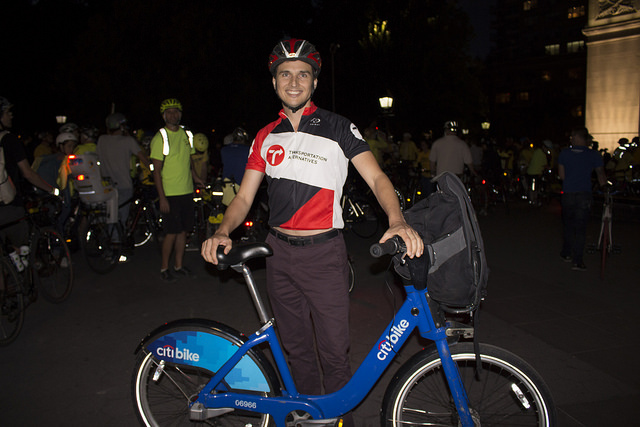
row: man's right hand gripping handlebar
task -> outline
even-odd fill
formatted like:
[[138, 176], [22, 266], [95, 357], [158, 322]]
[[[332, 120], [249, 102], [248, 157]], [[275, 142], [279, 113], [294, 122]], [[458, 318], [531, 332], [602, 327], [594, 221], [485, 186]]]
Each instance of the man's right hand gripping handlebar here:
[[218, 264], [217, 254], [219, 245], [220, 246], [224, 247], [224, 253], [228, 254], [232, 247], [232, 241], [228, 235], [223, 233], [218, 232], [206, 240], [205, 240], [202, 246], [201, 253], [202, 256], [206, 261], [216, 265]]
[[420, 257], [424, 251], [424, 243], [418, 232], [415, 230], [404, 221], [400, 221], [391, 225], [381, 238], [378, 243], [383, 243], [397, 235], [404, 241], [406, 248], [406, 254], [409, 258]]

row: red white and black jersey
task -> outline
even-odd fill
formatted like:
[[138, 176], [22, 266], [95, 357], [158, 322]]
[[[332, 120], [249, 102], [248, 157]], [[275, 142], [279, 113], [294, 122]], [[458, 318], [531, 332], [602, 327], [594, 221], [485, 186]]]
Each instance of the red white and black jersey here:
[[281, 109], [279, 119], [271, 123], [259, 131], [252, 145], [246, 169], [252, 169], [265, 173], [267, 177], [270, 214], [269, 225], [286, 229], [307, 230], [335, 228], [344, 228], [340, 203], [343, 187], [347, 176], [349, 160], [370, 148], [354, 124], [345, 118], [331, 112], [318, 108], [311, 102], [311, 106], [305, 109], [297, 133], [293, 128], [289, 120]]

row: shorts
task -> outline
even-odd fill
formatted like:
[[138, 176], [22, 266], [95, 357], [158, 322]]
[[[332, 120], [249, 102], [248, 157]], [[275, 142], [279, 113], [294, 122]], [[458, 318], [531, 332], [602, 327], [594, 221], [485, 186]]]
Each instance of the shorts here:
[[170, 213], [162, 214], [164, 230], [166, 234], [179, 234], [183, 232], [191, 232], [194, 225], [194, 216], [195, 208], [192, 194], [186, 194], [188, 195], [172, 196], [167, 196], [170, 209]]

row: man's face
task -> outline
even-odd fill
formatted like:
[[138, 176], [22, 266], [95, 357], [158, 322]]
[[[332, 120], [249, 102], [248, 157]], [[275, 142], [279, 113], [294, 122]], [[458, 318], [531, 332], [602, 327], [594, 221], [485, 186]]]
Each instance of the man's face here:
[[302, 106], [306, 107], [309, 102], [317, 84], [317, 79], [314, 78], [313, 69], [310, 64], [297, 60], [295, 61], [286, 61], [279, 65], [277, 69], [276, 75], [273, 79], [273, 84], [277, 94], [285, 107], [296, 110]]
[[169, 108], [163, 113], [163, 117], [166, 124], [169, 125], [175, 126], [179, 126], [181, 120], [182, 114], [182, 113], [179, 109], [175, 108]]
[[3, 128], [11, 128], [12, 126], [13, 112], [9, 109], [3, 112], [1, 117], [0, 120], [1, 123]]

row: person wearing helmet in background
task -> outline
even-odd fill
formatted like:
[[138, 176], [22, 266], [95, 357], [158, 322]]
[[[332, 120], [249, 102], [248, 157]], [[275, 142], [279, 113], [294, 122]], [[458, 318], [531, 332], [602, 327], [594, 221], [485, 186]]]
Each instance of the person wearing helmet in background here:
[[70, 122], [62, 125], [59, 129], [59, 134], [66, 133], [73, 133], [79, 141], [80, 139], [80, 130], [78, 125], [74, 123]]
[[[321, 64], [320, 54], [312, 44], [305, 40], [291, 39], [278, 42], [269, 58], [269, 69], [272, 75], [272, 85], [282, 104], [278, 119], [259, 131], [251, 147], [249, 159], [239, 191], [227, 209], [219, 229], [203, 244], [202, 255], [206, 261], [216, 264], [218, 245], [228, 254], [232, 244], [229, 234], [245, 220], [265, 174], [268, 182], [270, 233], [265, 241], [273, 248], [274, 255], [267, 258], [267, 289], [284, 347], [288, 353], [293, 375], [298, 391], [304, 394], [319, 394], [335, 392], [348, 382], [351, 376], [348, 354], [350, 345], [349, 326], [348, 263], [345, 243], [341, 233], [343, 225], [340, 200], [350, 161], [368, 184], [389, 217], [389, 230], [381, 237], [381, 242], [399, 234], [407, 244], [409, 258], [421, 255], [423, 248], [421, 237], [404, 221], [392, 184], [380, 168], [368, 145], [352, 122], [334, 113], [319, 108], [310, 100], [317, 85]], [[322, 369], [322, 376], [318, 368], [314, 346], [317, 350]]]
[[100, 133], [97, 127], [91, 125], [87, 125], [80, 128], [79, 133], [79, 143], [75, 150], [74, 149], [74, 154], [79, 155], [89, 152], [97, 152], [97, 140]]
[[[205, 185], [196, 173], [191, 156], [196, 153], [193, 144], [193, 134], [180, 125], [182, 117], [182, 105], [180, 101], [174, 98], [168, 98], [161, 103], [160, 110], [165, 126], [156, 133], [151, 142], [151, 157], [154, 169], [154, 179], [158, 193], [161, 213], [163, 214], [166, 235], [162, 247], [162, 261], [160, 273], [162, 281], [175, 282], [175, 276], [183, 278], [193, 277], [193, 273], [183, 265], [183, 260], [187, 242], [187, 233], [192, 230], [194, 217], [194, 204], [193, 199], [194, 181], [199, 185]], [[172, 252], [174, 255], [174, 267], [172, 272], [169, 268], [169, 263]]]
[[[16, 135], [10, 131], [13, 124], [13, 105], [5, 98], [0, 96], [0, 146], [3, 151], [7, 176], [14, 183], [15, 193], [11, 200], [0, 200], [0, 225], [8, 224], [25, 216], [23, 193], [23, 184], [24, 180], [44, 191], [53, 194], [58, 194], [58, 189], [47, 182], [32, 169], [27, 157], [25, 148]], [[12, 245], [17, 247], [27, 244], [28, 238], [28, 225], [26, 221], [19, 221], [18, 223], [0, 230], [0, 234]]]
[[197, 176], [204, 182], [208, 182], [209, 162], [209, 155], [208, 151], [209, 143], [207, 136], [203, 133], [194, 134], [193, 141], [196, 153], [191, 156]]
[[221, 150], [221, 155], [223, 167], [222, 176], [224, 179], [228, 179], [238, 184], [242, 182], [250, 148], [248, 144], [249, 140], [247, 132], [238, 126], [230, 135], [229, 141], [225, 137], [225, 144]]
[[466, 142], [461, 139], [457, 136], [458, 126], [457, 121], [447, 121], [444, 125], [444, 136], [438, 139], [433, 143], [430, 154], [431, 171], [437, 176], [446, 171], [451, 172], [461, 177], [464, 172], [464, 166], [467, 166], [473, 175], [477, 175], [473, 166], [473, 161], [470, 149]]
[[133, 196], [134, 190], [130, 170], [130, 156], [136, 156], [144, 165], [149, 166], [150, 160], [135, 138], [129, 135], [127, 128], [127, 118], [121, 113], [116, 112], [108, 115], [105, 122], [108, 133], [99, 137], [97, 143], [97, 152], [101, 165], [101, 173], [103, 177], [109, 177], [112, 184], [117, 188], [119, 209], [118, 217], [121, 224], [125, 224], [129, 213], [130, 203], [125, 203]]

